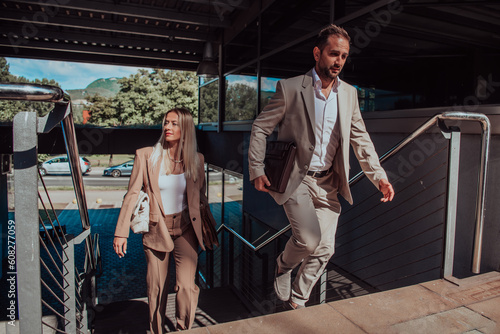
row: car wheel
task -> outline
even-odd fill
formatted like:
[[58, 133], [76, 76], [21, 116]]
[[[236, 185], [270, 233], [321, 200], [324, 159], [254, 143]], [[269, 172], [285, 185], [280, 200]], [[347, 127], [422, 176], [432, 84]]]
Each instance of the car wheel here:
[[118, 170], [113, 170], [111, 174], [113, 178], [114, 177], [119, 177], [121, 176], [121, 172]]
[[40, 175], [43, 176], [47, 175], [47, 173], [46, 169], [42, 168], [39, 168]]

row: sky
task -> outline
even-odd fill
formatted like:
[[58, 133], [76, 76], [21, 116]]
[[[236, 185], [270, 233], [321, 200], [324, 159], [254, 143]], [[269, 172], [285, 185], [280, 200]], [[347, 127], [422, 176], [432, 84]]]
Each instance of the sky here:
[[[30, 80], [46, 78], [53, 79], [60, 84], [63, 90], [80, 89], [86, 88], [89, 84], [98, 79], [116, 77], [120, 78], [135, 74], [140, 68], [136, 67], [105, 65], [86, 63], [81, 63], [62, 61], [57, 61], [15, 58], [6, 58], [9, 65], [9, 70], [12, 75], [25, 77]], [[241, 83], [249, 86], [255, 88], [257, 87], [257, 77], [252, 76], [234, 75], [229, 75], [227, 78], [230, 84]], [[279, 79], [262, 77], [262, 90], [267, 91], [275, 91], [276, 83]]]
[[18, 58], [6, 58], [10, 67], [9, 72], [14, 75], [24, 77], [31, 80], [44, 78], [53, 79], [58, 82], [63, 90], [79, 89], [83, 89], [95, 80], [103, 78], [120, 77], [127, 77], [132, 74], [135, 74], [139, 68], [135, 67], [104, 65], [85, 63], [28, 59]]
[[[257, 88], [257, 77], [255, 76], [232, 75], [231, 76], [230, 74], [227, 78], [230, 84], [235, 84], [237, 83], [244, 84], [251, 87], [256, 88]], [[276, 87], [276, 84], [279, 79], [273, 78], [262, 77], [262, 81], [261, 88], [264, 91], [275, 91]]]

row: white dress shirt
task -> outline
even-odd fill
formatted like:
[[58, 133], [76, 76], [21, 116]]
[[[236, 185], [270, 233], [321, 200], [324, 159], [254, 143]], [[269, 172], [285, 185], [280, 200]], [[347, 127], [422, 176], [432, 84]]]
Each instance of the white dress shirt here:
[[313, 67], [314, 90], [315, 94], [315, 128], [314, 130], [316, 142], [309, 170], [312, 171], [324, 171], [329, 169], [332, 165], [333, 160], [339, 144], [340, 135], [338, 117], [338, 87], [341, 81], [337, 78], [327, 99], [321, 91], [322, 87], [321, 80]]

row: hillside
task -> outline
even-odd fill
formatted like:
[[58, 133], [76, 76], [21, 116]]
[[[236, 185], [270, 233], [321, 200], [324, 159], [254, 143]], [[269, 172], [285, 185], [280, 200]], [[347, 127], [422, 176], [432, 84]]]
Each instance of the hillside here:
[[84, 99], [88, 96], [97, 94], [106, 97], [112, 97], [116, 95], [120, 89], [120, 85], [118, 83], [118, 78], [107, 78], [105, 79], [100, 79], [96, 80], [89, 84], [86, 88], [82, 89], [76, 89], [67, 91], [73, 100]]

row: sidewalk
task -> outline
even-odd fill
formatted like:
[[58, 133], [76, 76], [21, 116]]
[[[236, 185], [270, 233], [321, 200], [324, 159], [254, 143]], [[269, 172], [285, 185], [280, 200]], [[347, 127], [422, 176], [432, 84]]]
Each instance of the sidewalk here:
[[445, 334], [460, 333], [478, 334], [483, 333], [500, 333], [500, 272], [492, 272], [452, 282], [437, 280], [397, 289], [329, 303], [310, 307], [304, 309], [284, 312], [187, 331], [186, 334], [191, 333], [217, 334], [222, 333], [257, 333], [261, 334], [288, 333], [300, 334], [313, 333], [317, 334], [348, 333], [406, 333], [410, 334], [435, 333]]

